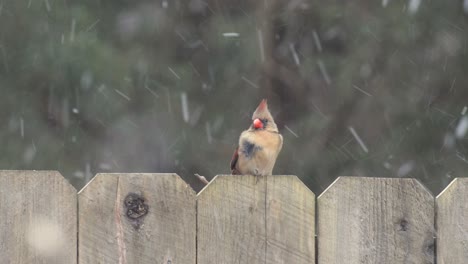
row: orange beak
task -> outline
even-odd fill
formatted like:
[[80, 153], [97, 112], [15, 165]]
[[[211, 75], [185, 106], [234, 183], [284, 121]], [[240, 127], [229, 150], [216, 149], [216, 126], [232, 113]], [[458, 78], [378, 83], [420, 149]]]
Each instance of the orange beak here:
[[258, 118], [257, 118], [253, 121], [253, 125], [255, 129], [258, 129], [263, 128], [263, 125], [262, 121]]

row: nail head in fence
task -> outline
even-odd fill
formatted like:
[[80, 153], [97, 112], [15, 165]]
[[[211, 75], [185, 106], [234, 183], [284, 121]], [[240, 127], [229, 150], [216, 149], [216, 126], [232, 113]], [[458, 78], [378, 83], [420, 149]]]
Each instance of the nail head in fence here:
[[314, 214], [315, 210], [314, 194], [295, 176], [266, 176], [262, 177], [231, 175], [219, 175], [198, 194], [197, 205], [198, 210], [197, 225], [197, 249], [198, 263], [210, 264], [227, 263], [246, 263], [250, 264], [263, 263], [293, 263], [298, 264], [315, 262]]
[[77, 225], [76, 221], [77, 213], [77, 196], [76, 191], [57, 171], [0, 171], [0, 263], [45, 263], [49, 264], [76, 263], [77, 254], [76, 250], [77, 246]]
[[434, 263], [434, 199], [430, 192], [415, 179], [387, 178], [340, 177], [322, 194], [318, 198], [318, 259], [320, 264], [340, 264], [345, 260], [349, 264], [377, 263], [381, 264], [408, 263]]
[[445, 190], [438, 195], [436, 200], [437, 206], [437, 221], [436, 219], [438, 237], [437, 242], [437, 263], [446, 264], [451, 264], [468, 263], [468, 182], [468, 178], [458, 178], [453, 180]]
[[188, 263], [195, 263], [196, 237], [196, 205], [194, 192], [177, 174], [153, 174], [123, 173], [121, 174], [98, 174], [79, 194], [79, 263], [85, 264], [96, 263]]

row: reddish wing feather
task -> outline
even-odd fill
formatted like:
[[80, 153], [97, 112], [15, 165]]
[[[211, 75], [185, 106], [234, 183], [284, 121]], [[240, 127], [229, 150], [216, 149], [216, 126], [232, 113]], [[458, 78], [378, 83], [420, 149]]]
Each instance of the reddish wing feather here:
[[239, 155], [238, 154], [238, 148], [237, 146], [232, 157], [230, 165], [232, 175], [233, 174], [237, 174], [237, 170], [236, 167], [238, 160]]

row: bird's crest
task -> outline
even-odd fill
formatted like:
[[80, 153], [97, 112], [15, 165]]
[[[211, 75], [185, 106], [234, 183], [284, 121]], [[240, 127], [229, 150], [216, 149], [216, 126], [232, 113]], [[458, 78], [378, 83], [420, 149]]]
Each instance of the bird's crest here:
[[268, 121], [268, 125], [266, 125], [266, 129], [270, 131], [277, 132], [278, 132], [278, 130], [273, 118], [268, 108], [267, 100], [263, 99], [260, 103], [255, 111], [252, 116], [252, 120], [254, 120], [254, 122], [253, 126], [255, 127], [255, 120], [257, 119], [262, 120], [266, 120]]
[[263, 119], [267, 119], [270, 121], [274, 120], [273, 119], [268, 109], [267, 99], [263, 99], [260, 103], [255, 111], [252, 116], [252, 120], [256, 119], [257, 118]]

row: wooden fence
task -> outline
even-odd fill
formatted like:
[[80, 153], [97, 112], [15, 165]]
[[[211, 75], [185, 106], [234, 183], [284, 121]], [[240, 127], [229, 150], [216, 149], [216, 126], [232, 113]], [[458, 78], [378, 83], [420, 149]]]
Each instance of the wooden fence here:
[[0, 263], [61, 263], [79, 264], [102, 263], [215, 264], [259, 263], [318, 264], [367, 263], [391, 264], [400, 263], [422, 263], [457, 264], [468, 263], [468, 179], [457, 178], [436, 198], [415, 179], [387, 178], [339, 177], [315, 202], [315, 196], [296, 176], [273, 176], [263, 177], [222, 175], [217, 177], [197, 195], [177, 174], [99, 174], [79, 193], [56, 171], [0, 171]]

